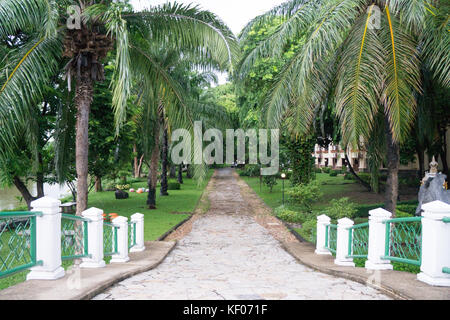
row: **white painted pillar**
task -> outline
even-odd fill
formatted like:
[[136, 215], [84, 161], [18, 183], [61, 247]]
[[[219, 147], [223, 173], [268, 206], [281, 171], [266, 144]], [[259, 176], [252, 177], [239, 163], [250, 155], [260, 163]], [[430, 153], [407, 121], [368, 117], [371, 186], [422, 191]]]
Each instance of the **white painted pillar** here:
[[129, 261], [128, 250], [128, 218], [120, 216], [112, 220], [112, 224], [117, 227], [119, 227], [117, 237], [118, 253], [112, 256], [111, 263], [124, 263]]
[[327, 226], [331, 224], [331, 220], [328, 216], [324, 215], [322, 215], [317, 217], [317, 225], [316, 238], [317, 236], [316, 243], [316, 248], [315, 253], [319, 255], [331, 255], [331, 252], [327, 249], [325, 248], [326, 242], [325, 243], [326, 230]]
[[131, 222], [136, 223], [136, 245], [130, 249], [130, 252], [140, 252], [145, 251], [144, 236], [144, 215], [140, 213], [137, 213], [131, 216]]
[[383, 209], [379, 208], [369, 212], [369, 238], [368, 259], [365, 264], [365, 268], [371, 270], [391, 270], [394, 268], [390, 263], [390, 261], [381, 259], [385, 254], [386, 224], [382, 222], [389, 219], [393, 216], [391, 213]]
[[80, 267], [83, 268], [100, 268], [105, 267], [104, 255], [103, 246], [103, 210], [96, 208], [90, 208], [82, 213], [82, 216], [90, 220], [88, 223], [88, 253], [90, 254], [90, 258], [83, 258]]
[[450, 223], [444, 223], [443, 219], [450, 218], [450, 205], [440, 201], [436, 201], [422, 206], [423, 211], [422, 228], [422, 257], [421, 272], [417, 277], [418, 280], [434, 286], [450, 286], [450, 275], [442, 272], [444, 267], [450, 268]]
[[31, 272], [27, 276], [27, 280], [55, 280], [64, 277], [65, 271], [61, 266], [61, 214], [60, 209], [61, 201], [48, 197], [43, 197], [31, 203], [32, 212], [42, 212], [44, 216], [36, 217], [36, 255], [37, 261], [42, 261], [43, 265], [30, 268]]
[[337, 235], [337, 244], [335, 264], [337, 265], [355, 267], [355, 265], [352, 258], [347, 258], [351, 244], [349, 241], [349, 232], [352, 232], [348, 228], [352, 227], [355, 223], [350, 219], [345, 218], [338, 220]]

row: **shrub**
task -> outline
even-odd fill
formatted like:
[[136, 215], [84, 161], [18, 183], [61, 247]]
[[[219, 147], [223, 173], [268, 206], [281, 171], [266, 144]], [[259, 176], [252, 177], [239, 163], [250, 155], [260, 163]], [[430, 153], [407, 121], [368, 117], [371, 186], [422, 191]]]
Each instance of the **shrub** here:
[[400, 211], [409, 214], [409, 216], [415, 216], [415, 214], [417, 209], [417, 205], [413, 204], [398, 204], [397, 207], [397, 211]]
[[357, 211], [356, 206], [357, 205], [351, 202], [350, 202], [349, 198], [345, 197], [344, 198], [338, 199], [334, 199], [330, 201], [331, 206], [326, 209], [327, 213], [327, 215], [331, 218], [336, 220], [347, 217], [348, 218], [354, 218]]
[[315, 181], [308, 184], [301, 184], [298, 186], [294, 187], [290, 190], [287, 193], [291, 201], [305, 208], [309, 212], [311, 212], [313, 203], [319, 201], [323, 194], [320, 190], [320, 184]]
[[338, 175], [338, 171], [331, 171], [329, 175], [331, 176], [329, 177], [337, 177]]
[[322, 172], [325, 173], [329, 174], [331, 172], [331, 168], [327, 167], [323, 167], [325, 168], [322, 168]]
[[263, 179], [264, 184], [270, 189], [270, 193], [272, 193], [273, 189], [274, 186], [277, 185], [277, 178], [274, 176], [265, 176]]
[[304, 220], [301, 214], [297, 212], [288, 209], [284, 206], [281, 206], [275, 209], [275, 215], [280, 219], [286, 222], [291, 223], [300, 223]]
[[302, 237], [304, 239], [315, 243], [315, 239], [314, 239], [317, 227], [317, 222], [316, 218], [315, 218], [305, 221], [302, 225], [302, 227], [299, 231], [299, 233]]
[[316, 173], [322, 173], [322, 170], [319, 168], [315, 168], [314, 171]]
[[356, 180], [356, 178], [350, 173], [345, 173], [344, 178], [344, 180], [350, 180], [348, 181]]
[[181, 184], [177, 182], [172, 182], [168, 183], [168, 190], [181, 190]]
[[259, 177], [260, 175], [260, 166], [258, 165], [247, 165], [244, 170], [240, 172], [240, 176], [255, 177]]

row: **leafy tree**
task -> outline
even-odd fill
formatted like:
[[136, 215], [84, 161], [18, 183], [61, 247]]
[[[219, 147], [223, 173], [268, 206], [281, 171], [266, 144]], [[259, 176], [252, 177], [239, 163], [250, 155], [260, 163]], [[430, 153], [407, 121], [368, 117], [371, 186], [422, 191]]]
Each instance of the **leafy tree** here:
[[[243, 41], [249, 37], [252, 30], [276, 18], [282, 18], [282, 23], [272, 35], [259, 43], [243, 60], [241, 70], [243, 76], [248, 75], [257, 60], [267, 56], [280, 57], [286, 44], [294, 39], [305, 38], [304, 42], [284, 67], [264, 102], [265, 115], [269, 126], [276, 127], [287, 118], [291, 118], [297, 133], [308, 133], [311, 129], [311, 125], [322, 106], [332, 101], [340, 122], [343, 144], [357, 146], [362, 138], [366, 141], [371, 139], [374, 128], [379, 124], [377, 115], [381, 114], [384, 118], [383, 126], [388, 174], [385, 202], [386, 209], [394, 213], [398, 195], [398, 172], [400, 160], [400, 145], [408, 135], [414, 123], [417, 107], [416, 96], [422, 93], [420, 72], [422, 63], [428, 65], [434, 78], [447, 88], [450, 82], [449, 64], [448, 2], [441, 1], [367, 0], [291, 0], [254, 19], [244, 29], [241, 37]], [[380, 25], [371, 29], [371, 22], [377, 12], [380, 7]]]
[[[181, 97], [166, 76], [146, 50], [150, 39], [154, 44], [179, 49], [183, 47], [193, 48], [198, 56], [207, 56], [223, 66], [230, 65], [237, 48], [231, 31], [213, 14], [188, 5], [168, 4], [152, 7], [144, 12], [133, 12], [132, 7], [125, 1], [75, 0], [5, 0], [0, 3], [0, 39], [4, 40], [21, 33], [26, 34], [26, 43], [12, 58], [8, 68], [11, 72], [1, 78], [0, 101], [0, 121], [6, 123], [2, 128], [2, 143], [6, 146], [0, 152], [11, 153], [17, 147], [3, 137], [17, 134], [17, 124], [10, 121], [10, 109], [17, 115], [17, 121], [23, 123], [32, 117], [30, 107], [42, 100], [42, 89], [56, 71], [62, 58], [66, 58], [67, 76], [69, 87], [75, 82], [75, 105], [77, 109], [76, 135], [77, 215], [81, 215], [87, 206], [88, 184], [88, 137], [89, 117], [94, 91], [94, 82], [104, 80], [103, 59], [115, 48], [115, 71], [112, 82], [112, 100], [117, 133], [126, 119], [126, 107], [131, 92], [133, 77], [140, 77], [160, 88], [165, 88], [166, 96]], [[79, 28], [68, 28], [67, 19], [61, 19], [61, 13], [66, 11], [68, 5], [80, 5], [81, 15]]]

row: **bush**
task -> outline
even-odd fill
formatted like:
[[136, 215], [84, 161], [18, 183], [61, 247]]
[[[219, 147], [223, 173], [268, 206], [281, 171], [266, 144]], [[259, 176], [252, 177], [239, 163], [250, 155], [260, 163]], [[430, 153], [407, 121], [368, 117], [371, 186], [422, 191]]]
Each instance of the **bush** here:
[[280, 219], [286, 222], [291, 223], [302, 223], [304, 220], [304, 216], [301, 214], [297, 212], [288, 209], [284, 206], [281, 206], [275, 209], [275, 215]]
[[357, 179], [350, 173], [345, 173], [344, 177], [344, 181], [345, 180], [353, 181]]
[[177, 182], [172, 182], [168, 183], [168, 190], [181, 190], [181, 184]]
[[315, 168], [314, 171], [316, 173], [322, 173], [322, 170], [319, 168]]
[[294, 187], [290, 190], [287, 193], [293, 203], [297, 204], [305, 208], [309, 212], [311, 212], [313, 203], [319, 201], [324, 194], [320, 191], [320, 184], [315, 181], [308, 184], [301, 184], [298, 186]]
[[325, 173], [329, 174], [331, 172], [331, 168], [327, 167], [323, 167], [325, 168], [322, 168], [322, 172]]
[[317, 240], [313, 238], [316, 236], [317, 222], [316, 218], [314, 218], [306, 221], [302, 224], [302, 228], [300, 230], [299, 228], [299, 233], [303, 239], [315, 243], [316, 241]]
[[409, 216], [415, 216], [415, 215], [418, 205], [412, 204], [398, 204], [397, 207], [397, 211], [400, 211], [409, 214]]
[[330, 201], [331, 206], [326, 209], [327, 213], [328, 216], [332, 219], [337, 220], [346, 217], [351, 219], [354, 218], [357, 211], [356, 206], [357, 205], [351, 202], [350, 202], [349, 198], [345, 197], [344, 198], [338, 199], [334, 199]]
[[329, 175], [331, 176], [329, 177], [337, 177], [338, 175], [338, 171], [331, 171]]
[[269, 188], [270, 192], [271, 194], [273, 190], [273, 188], [276, 184], [277, 186], [277, 178], [274, 176], [265, 176], [263, 179], [263, 183]]
[[259, 177], [260, 175], [260, 166], [258, 165], [247, 165], [244, 170], [240, 172], [240, 176], [255, 177]]

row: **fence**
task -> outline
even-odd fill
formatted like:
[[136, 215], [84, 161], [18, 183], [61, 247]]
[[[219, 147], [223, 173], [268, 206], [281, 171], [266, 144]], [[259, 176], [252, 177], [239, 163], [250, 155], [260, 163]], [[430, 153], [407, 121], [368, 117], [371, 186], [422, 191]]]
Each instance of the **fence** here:
[[369, 230], [369, 223], [365, 223], [348, 228], [349, 234], [349, 246], [348, 254], [347, 258], [368, 258]]
[[104, 256], [110, 256], [114, 255], [118, 253], [118, 233], [119, 227], [116, 226], [110, 223], [104, 223], [103, 226], [103, 246]]
[[84, 218], [79, 217], [67, 214], [62, 214], [61, 223], [61, 246], [62, 260], [70, 260], [89, 257], [88, 246], [88, 224], [89, 220]]
[[424, 211], [421, 217], [391, 219], [392, 214], [382, 209], [373, 210], [369, 212], [369, 222], [354, 226], [352, 221], [347, 218], [339, 220], [337, 225], [331, 224], [331, 219], [325, 215], [318, 216], [316, 233], [317, 235], [316, 254], [332, 254], [336, 256], [335, 264], [340, 265], [354, 266], [353, 259], [358, 258], [366, 259], [365, 268], [373, 270], [392, 270], [391, 262], [399, 262], [419, 266], [421, 271], [416, 278], [419, 280], [435, 286], [450, 286], [450, 205], [438, 201], [422, 205]]
[[38, 261], [36, 257], [36, 217], [43, 214], [39, 212], [8, 212], [6, 213], [0, 212], [0, 278], [2, 278], [35, 266], [42, 264], [42, 261]]
[[337, 242], [337, 225], [333, 225], [331, 224], [327, 226], [325, 236], [325, 248], [329, 250], [331, 252], [335, 254], [336, 254]]
[[82, 217], [66, 214], [61, 214], [60, 209], [61, 202], [51, 198], [45, 197], [34, 201], [31, 205], [34, 209], [30, 212], [10, 212], [0, 213], [0, 278], [9, 276], [15, 273], [30, 269], [26, 279], [51, 280], [63, 277], [65, 272], [61, 265], [64, 260], [82, 259], [81, 268], [100, 268], [105, 266], [104, 256], [112, 256], [111, 263], [129, 262], [128, 252], [145, 251], [144, 240], [144, 216], [140, 214], [132, 215], [130, 224], [126, 217], [118, 217], [110, 223], [103, 223], [103, 210], [94, 208], [84, 211]]
[[421, 264], [421, 259], [422, 225], [421, 223], [422, 217], [416, 217], [412, 218], [405, 218], [393, 219], [385, 221], [386, 227], [385, 252], [383, 259], [398, 262], [420, 266]]

